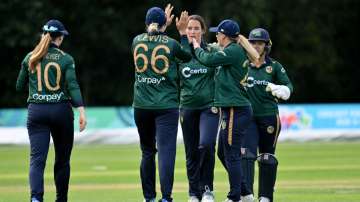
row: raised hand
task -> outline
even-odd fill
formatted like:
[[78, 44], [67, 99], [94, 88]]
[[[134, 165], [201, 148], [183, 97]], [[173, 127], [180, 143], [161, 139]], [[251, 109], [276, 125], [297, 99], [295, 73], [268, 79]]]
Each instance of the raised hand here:
[[188, 22], [188, 13], [187, 11], [183, 11], [180, 16], [180, 18], [176, 17], [176, 26], [181, 36], [182, 35], [186, 35], [186, 30]]
[[166, 19], [167, 19], [166, 22], [166, 26], [167, 26], [171, 25], [173, 20], [174, 16], [172, 13], [172, 11], [174, 7], [169, 3], [169, 5], [168, 3], [165, 9]]

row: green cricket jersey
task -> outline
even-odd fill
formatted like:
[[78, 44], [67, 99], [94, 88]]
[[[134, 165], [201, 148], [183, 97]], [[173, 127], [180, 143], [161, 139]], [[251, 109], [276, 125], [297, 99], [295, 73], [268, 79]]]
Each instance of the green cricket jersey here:
[[278, 100], [271, 93], [266, 91], [266, 87], [269, 82], [273, 83], [277, 85], [286, 85], [293, 93], [293, 87], [287, 75], [285, 70], [282, 65], [278, 62], [269, 58], [266, 62], [259, 67], [257, 67], [251, 64], [248, 64], [249, 70], [249, 74], [247, 80], [247, 90], [252, 107], [253, 108], [254, 116], [263, 116], [274, 115], [278, 113]]
[[247, 65], [248, 61], [245, 53], [242, 47], [236, 43], [232, 42], [226, 47], [221, 51], [219, 51], [212, 53], [206, 51], [201, 48], [195, 48], [195, 54], [199, 61], [203, 64], [210, 67], [216, 67], [215, 74], [215, 93], [214, 106], [225, 107], [250, 106], [245, 87], [244, 87], [248, 71]]
[[29, 103], [57, 103], [67, 101], [71, 101], [74, 107], [83, 106], [83, 103], [80, 89], [76, 77], [74, 59], [68, 54], [59, 49], [53, 44], [51, 44], [46, 55], [42, 58], [34, 71], [29, 70], [29, 65], [28, 65], [31, 54], [30, 52], [23, 60], [20, 72], [17, 79], [16, 88], [19, 91], [25, 89], [27, 82], [29, 85], [29, 95], [27, 101]]
[[178, 60], [187, 61], [191, 60], [191, 54], [182, 49], [179, 43], [175, 40], [164, 34], [150, 35], [146, 32], [135, 37], [132, 44], [132, 49], [135, 67], [135, 73], [134, 94], [133, 107], [148, 109], [159, 109], [176, 108], [179, 106], [178, 77]]
[[[214, 78], [215, 68], [205, 66], [196, 59], [195, 54], [190, 61], [186, 63], [182, 63], [179, 65], [180, 83], [181, 92], [180, 93], [180, 107], [190, 109], [200, 109], [212, 106], [214, 101], [215, 83]], [[181, 43], [183, 47], [188, 49], [193, 55], [193, 49], [189, 44], [186, 36], [181, 38]], [[209, 52], [213, 52], [219, 50], [215, 46], [208, 45], [203, 44], [204, 48]]]

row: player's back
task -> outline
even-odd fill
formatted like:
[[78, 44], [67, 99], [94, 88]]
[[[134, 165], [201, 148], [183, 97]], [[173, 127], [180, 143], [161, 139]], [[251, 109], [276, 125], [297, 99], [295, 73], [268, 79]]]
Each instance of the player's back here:
[[29, 85], [29, 93], [28, 102], [39, 103], [55, 103], [70, 99], [67, 90], [66, 73], [69, 68], [75, 69], [73, 58], [53, 45], [52, 44], [47, 53], [40, 61], [36, 66], [35, 71], [28, 70], [28, 63], [31, 53], [26, 56], [22, 64], [23, 68], [28, 71]]
[[135, 69], [134, 100], [133, 106], [138, 108], [159, 109], [173, 108], [178, 107], [179, 102], [178, 98], [177, 71], [177, 62], [181, 60], [191, 60], [191, 55], [183, 50], [178, 42], [170, 37], [162, 33], [151, 35], [147, 33], [143, 33], [134, 38], [132, 46], [132, 50], [134, 59]]

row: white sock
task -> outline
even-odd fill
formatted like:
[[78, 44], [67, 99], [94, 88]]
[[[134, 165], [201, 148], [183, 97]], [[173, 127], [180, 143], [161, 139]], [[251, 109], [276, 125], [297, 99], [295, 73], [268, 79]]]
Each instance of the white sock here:
[[266, 197], [260, 197], [260, 202], [270, 202], [270, 199]]
[[248, 194], [250, 195], [243, 196], [241, 197], [241, 201], [244, 202], [254, 202], [255, 199], [254, 198], [253, 194]]

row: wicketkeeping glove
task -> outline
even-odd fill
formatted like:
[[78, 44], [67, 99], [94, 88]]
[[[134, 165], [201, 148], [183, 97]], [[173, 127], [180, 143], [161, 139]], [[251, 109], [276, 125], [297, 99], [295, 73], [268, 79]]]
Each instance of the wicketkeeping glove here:
[[287, 86], [283, 85], [277, 85], [269, 82], [266, 88], [266, 91], [271, 91], [272, 95], [278, 98], [285, 100], [289, 99], [290, 95], [290, 90]]

